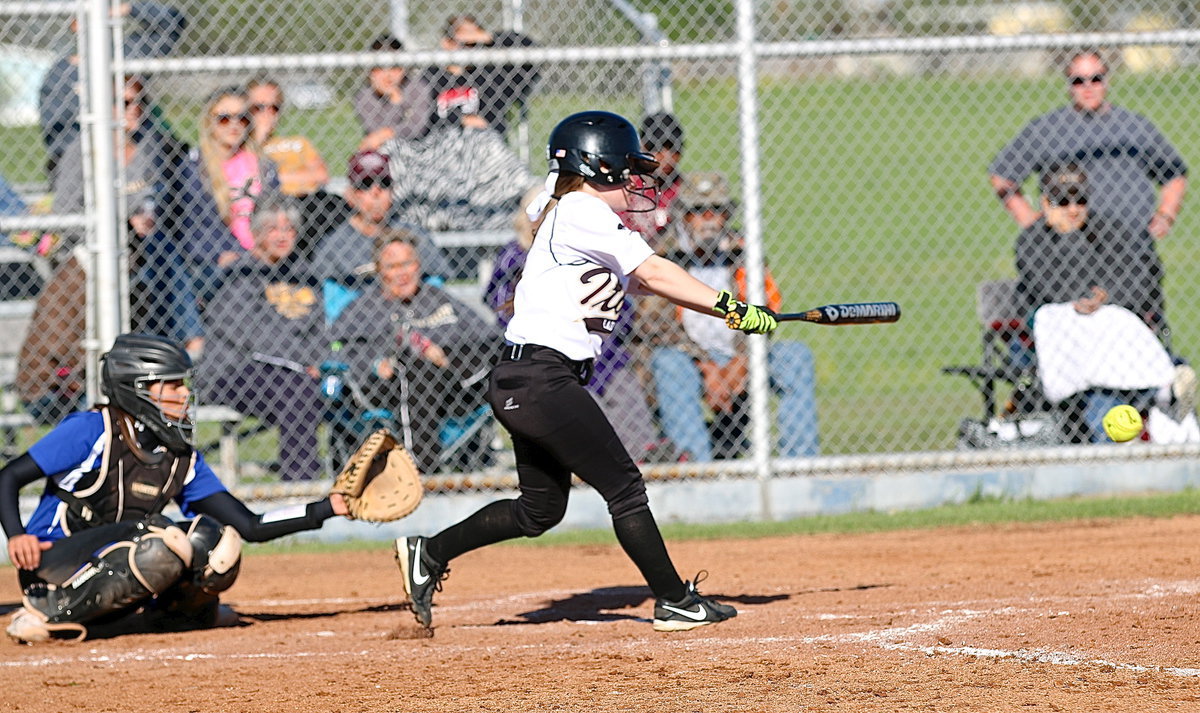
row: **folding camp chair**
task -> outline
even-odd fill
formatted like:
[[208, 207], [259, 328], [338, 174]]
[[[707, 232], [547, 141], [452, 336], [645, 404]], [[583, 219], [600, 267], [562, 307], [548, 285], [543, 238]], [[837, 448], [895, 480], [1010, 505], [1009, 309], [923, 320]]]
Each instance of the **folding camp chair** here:
[[[1016, 308], [1016, 279], [980, 282], [976, 296], [976, 309], [980, 332], [982, 359], [979, 365], [942, 367], [943, 373], [966, 376], [979, 391], [983, 407], [980, 419], [964, 418], [959, 427], [959, 447], [965, 449], [1046, 445], [1065, 442], [1064, 413], [1047, 402], [1041, 392], [1034, 364], [1032, 338]], [[1003, 392], [1008, 394], [1002, 404], [999, 395]]]

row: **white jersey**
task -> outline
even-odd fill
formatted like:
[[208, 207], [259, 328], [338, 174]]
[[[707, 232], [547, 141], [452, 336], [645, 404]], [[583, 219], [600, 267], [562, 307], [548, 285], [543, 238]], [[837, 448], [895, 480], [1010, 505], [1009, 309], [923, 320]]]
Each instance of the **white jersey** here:
[[546, 217], [529, 252], [515, 293], [514, 315], [505, 332], [506, 340], [519, 344], [535, 344], [552, 348], [575, 360], [594, 358], [599, 354], [603, 338], [613, 330], [624, 296], [629, 274], [654, 253], [640, 234], [625, 227], [617, 215], [600, 198], [576, 191], [564, 196]]

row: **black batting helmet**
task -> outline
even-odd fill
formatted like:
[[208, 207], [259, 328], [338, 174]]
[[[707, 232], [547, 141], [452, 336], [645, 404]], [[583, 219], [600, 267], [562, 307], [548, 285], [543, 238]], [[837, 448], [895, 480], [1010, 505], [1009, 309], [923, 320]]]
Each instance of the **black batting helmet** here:
[[616, 114], [602, 111], [585, 111], [566, 117], [551, 132], [547, 148], [547, 157], [552, 171], [582, 175], [588, 182], [614, 186], [625, 186], [633, 174], [651, 174], [658, 165], [652, 156], [643, 152], [637, 131], [627, 119]]
[[145, 425], [169, 449], [180, 454], [192, 448], [194, 426], [189, 414], [180, 419], [168, 418], [157, 403], [150, 397], [149, 387], [153, 382], [187, 379], [191, 376], [192, 362], [186, 351], [176, 342], [159, 336], [144, 334], [123, 334], [118, 336], [110, 350], [101, 357], [101, 388], [112, 404]]

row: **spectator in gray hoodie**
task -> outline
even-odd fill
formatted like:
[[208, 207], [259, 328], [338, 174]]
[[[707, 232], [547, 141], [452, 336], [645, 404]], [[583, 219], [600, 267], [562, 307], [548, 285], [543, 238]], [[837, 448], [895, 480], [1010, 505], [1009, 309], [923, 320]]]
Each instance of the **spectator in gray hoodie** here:
[[208, 338], [196, 373], [196, 386], [204, 401], [227, 405], [279, 428], [279, 467], [282, 480], [306, 480], [317, 476], [319, 468], [317, 430], [323, 408], [317, 381], [317, 366], [328, 348], [320, 287], [311, 275], [307, 262], [295, 254], [299, 216], [297, 210], [274, 199], [258, 203], [250, 220], [255, 246], [228, 267], [223, 284], [204, 314]]
[[378, 283], [344, 309], [331, 328], [333, 338], [342, 344], [341, 353], [373, 408], [387, 408], [395, 414], [397, 431], [423, 473], [434, 472], [442, 467], [440, 432], [448, 417], [469, 415], [483, 404], [491, 358], [502, 342], [499, 327], [440, 288], [421, 282], [421, 261], [414, 244], [401, 233], [389, 231], [381, 235], [380, 247], [376, 254]]

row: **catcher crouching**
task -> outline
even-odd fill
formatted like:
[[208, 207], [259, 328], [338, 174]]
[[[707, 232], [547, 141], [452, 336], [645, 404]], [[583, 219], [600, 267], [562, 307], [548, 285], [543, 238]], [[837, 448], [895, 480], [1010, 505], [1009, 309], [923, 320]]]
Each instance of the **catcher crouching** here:
[[[189, 385], [193, 362], [178, 344], [154, 335], [122, 334], [101, 360], [101, 382], [109, 403], [67, 417], [26, 452], [0, 469], [0, 522], [7, 537], [9, 558], [18, 569], [24, 605], [14, 613], [6, 629], [10, 638], [29, 643], [58, 638], [78, 640], [138, 631], [177, 631], [236, 623], [236, 613], [219, 606], [219, 595], [237, 580], [243, 541], [265, 541], [320, 526], [328, 519], [338, 515], [378, 520], [399, 517], [415, 508], [422, 492], [414, 469], [405, 469], [404, 454], [394, 455], [385, 436], [372, 437], [353, 458], [326, 499], [261, 515], [252, 512], [224, 486], [193, 446], [192, 400]], [[22, 524], [17, 503], [21, 487], [44, 478], [45, 491], [29, 522]], [[161, 513], [174, 500], [185, 519], [175, 523]]]

